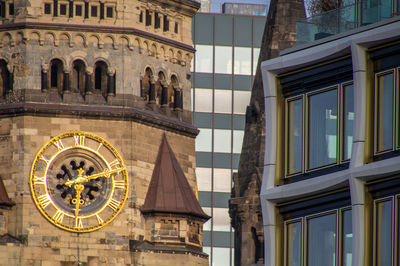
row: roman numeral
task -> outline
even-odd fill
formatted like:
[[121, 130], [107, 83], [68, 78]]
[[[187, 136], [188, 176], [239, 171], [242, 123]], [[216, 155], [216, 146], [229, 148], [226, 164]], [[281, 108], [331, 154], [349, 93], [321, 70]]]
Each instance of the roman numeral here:
[[41, 156], [40, 154], [39, 159], [43, 161], [47, 164], [49, 163], [49, 160], [47, 159], [42, 155]]
[[104, 222], [102, 218], [97, 214], [96, 213], [96, 217], [99, 224], [103, 224]]
[[62, 223], [62, 221], [64, 217], [64, 213], [62, 211], [58, 210], [57, 211], [53, 216], [53, 219], [59, 223]]
[[75, 220], [75, 228], [83, 228], [82, 218], [77, 217]]
[[99, 145], [97, 149], [96, 148], [97, 153], [103, 145], [102, 143], [99, 143]]
[[111, 199], [109, 203], [108, 202], [108, 207], [109, 207], [115, 212], [119, 211], [118, 210], [118, 208], [120, 204], [120, 202], [114, 199]]
[[110, 163], [110, 167], [113, 168], [113, 167], [120, 168], [120, 161], [119, 163], [118, 159], [114, 160], [114, 161]]
[[33, 181], [35, 185], [45, 185], [46, 183], [46, 176], [40, 177], [34, 176]]
[[125, 189], [126, 189], [125, 182], [124, 180], [114, 180], [113, 186], [114, 184], [114, 188]]
[[52, 143], [57, 147], [59, 151], [64, 149], [64, 146], [61, 140], [60, 138], [60, 140], [53, 142]]
[[38, 200], [40, 205], [44, 208], [46, 208], [52, 201], [49, 195], [47, 194], [43, 194], [45, 195], [38, 196]]
[[85, 142], [85, 136], [74, 136], [75, 142], [75, 146], [84, 146]]

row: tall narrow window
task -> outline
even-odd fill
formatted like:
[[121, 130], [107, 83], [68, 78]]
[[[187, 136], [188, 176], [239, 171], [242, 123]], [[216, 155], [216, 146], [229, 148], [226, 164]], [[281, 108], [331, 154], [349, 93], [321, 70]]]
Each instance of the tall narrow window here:
[[82, 5], [76, 5], [75, 8], [75, 16], [82, 16]]
[[175, 23], [174, 32], [177, 34], [178, 33], [179, 25], [176, 21]]
[[383, 74], [377, 75], [376, 82], [376, 92], [375, 99], [376, 103], [375, 118], [375, 129], [376, 153], [377, 153], [393, 149], [393, 112], [394, 108], [393, 104], [394, 94], [394, 75], [393, 71]]
[[112, 18], [113, 16], [113, 7], [107, 7], [106, 10], [106, 17], [108, 18]]
[[391, 265], [392, 257], [392, 239], [393, 235], [392, 226], [392, 200], [386, 200], [386, 201], [375, 202], [375, 221], [376, 221], [374, 230], [375, 242], [375, 253], [375, 266], [384, 266]]
[[102, 71], [101, 67], [97, 67], [95, 70], [95, 89], [97, 90], [101, 90], [102, 86]]
[[109, 78], [107, 74], [107, 65], [106, 63], [102, 61], [98, 61], [95, 65], [94, 70], [94, 92], [97, 93], [101, 93], [106, 96], [107, 92], [108, 80]]
[[161, 28], [160, 27], [160, 17], [158, 12], [155, 12], [155, 17], [154, 15], [155, 20], [155, 24], [154, 25], [155, 29]]
[[301, 221], [297, 221], [299, 222], [294, 222], [286, 224], [286, 254], [285, 258], [286, 262], [286, 266], [299, 266], [301, 265], [302, 255], [302, 232], [301, 234], [302, 228]]
[[44, 6], [44, 14], [50, 15], [51, 13], [51, 4], [49, 3], [45, 3]]
[[152, 17], [149, 10], [146, 10], [145, 24], [146, 26], [150, 26], [152, 23], [151, 24]]
[[338, 114], [337, 101], [337, 89], [332, 89], [321, 93], [315, 94], [308, 97], [308, 143], [308, 168], [311, 169], [335, 163], [337, 162], [337, 118]]
[[9, 15], [12, 16], [14, 15], [14, 3], [10, 3], [9, 6]]
[[5, 96], [6, 93], [11, 90], [11, 85], [10, 74], [7, 68], [7, 64], [4, 60], [0, 60], [0, 98]]
[[98, 15], [98, 6], [91, 6], [91, 17], [97, 17]]
[[67, 15], [67, 5], [65, 4], [60, 4], [60, 15], [65, 16]]
[[77, 60], [73, 62], [72, 77], [72, 90], [75, 92], [81, 92], [82, 94], [84, 93], [85, 81], [85, 65], [82, 60]]
[[351, 156], [352, 149], [353, 135], [354, 110], [354, 88], [353, 84], [343, 86], [343, 116], [344, 114], [343, 121], [343, 134], [342, 149], [343, 151], [342, 156], [342, 160], [349, 160]]
[[353, 239], [352, 226], [352, 214], [351, 210], [345, 210], [343, 211], [342, 212], [342, 235], [341, 239], [342, 243], [340, 246], [342, 247], [342, 256], [341, 261], [343, 262], [339, 265], [347, 266], [351, 266], [352, 264], [352, 243]]
[[141, 22], [142, 24], [143, 20], [143, 11], [140, 11], [139, 18], [139, 22]]
[[165, 15], [164, 14], [163, 21], [163, 30], [164, 32], [169, 31], [169, 21], [167, 16]]
[[302, 98], [297, 99], [288, 101], [287, 108], [287, 141], [286, 139], [287, 146], [286, 150], [287, 154], [287, 173], [288, 175], [297, 173], [302, 171], [302, 157], [303, 151], [302, 147], [303, 133], [303, 127], [302, 129], [303, 121], [303, 109]]
[[308, 249], [307, 256], [307, 265], [310, 266], [336, 266], [336, 236], [337, 238], [336, 229], [336, 214], [334, 213], [332, 214], [326, 215], [308, 219], [307, 224], [307, 245]]

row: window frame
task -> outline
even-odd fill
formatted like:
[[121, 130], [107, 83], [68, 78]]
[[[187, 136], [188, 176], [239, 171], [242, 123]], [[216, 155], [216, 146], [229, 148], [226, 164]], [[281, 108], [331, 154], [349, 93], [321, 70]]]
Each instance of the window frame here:
[[373, 256], [372, 261], [373, 266], [377, 266], [377, 238], [376, 234], [377, 230], [377, 219], [378, 221], [377, 212], [377, 204], [383, 202], [390, 201], [392, 205], [391, 212], [392, 213], [391, 228], [392, 237], [391, 242], [391, 266], [398, 265], [396, 262], [398, 254], [396, 254], [396, 247], [398, 247], [399, 237], [398, 231], [399, 223], [398, 210], [399, 206], [398, 202], [400, 199], [400, 194], [396, 194], [398, 195], [387, 196], [379, 198], [373, 200], [373, 211], [372, 240]]
[[[62, 1], [58, 3], [59, 7], [58, 8], [58, 16], [62, 17], [66, 17], [68, 16], [68, 12], [69, 4], [70, 3]], [[61, 8], [62, 6], [65, 7], [65, 14], [62, 14], [61, 12]]]
[[[399, 98], [400, 90], [400, 84], [399, 80], [400, 72], [400, 67], [395, 67], [374, 73], [374, 95], [373, 99], [374, 103], [374, 127], [373, 148], [374, 146], [373, 155], [375, 156], [390, 153], [399, 149], [400, 149], [400, 132], [398, 128], [400, 124], [400, 115], [399, 111], [400, 105], [400, 96]], [[379, 137], [378, 118], [378, 77], [387, 75], [391, 73], [393, 74], [393, 78], [392, 82], [393, 86], [392, 103], [393, 108], [392, 111], [392, 143], [391, 148], [386, 149], [378, 152], [378, 141]]]
[[308, 265], [308, 222], [311, 219], [321, 217], [332, 214], [335, 214], [336, 223], [335, 230], [336, 235], [335, 250], [335, 266], [342, 265], [343, 259], [343, 214], [345, 211], [352, 210], [351, 206], [346, 206], [333, 209], [315, 213], [306, 215], [282, 221], [284, 225], [283, 232], [283, 249], [284, 255], [283, 253], [284, 266], [289, 266], [287, 257], [288, 255], [288, 233], [287, 226], [292, 223], [301, 222], [301, 240], [300, 255], [301, 257], [300, 266]]
[[[91, 18], [100, 19], [100, 5], [96, 3], [97, 4], [90, 4], [90, 15], [89, 17]], [[94, 9], [92, 8], [96, 8], [96, 16], [93, 15], [93, 11]]]
[[[77, 17], [83, 17], [84, 15], [84, 4], [82, 3], [75, 3], [74, 6], [74, 16]], [[80, 8], [80, 15], [77, 14], [77, 9], [78, 5]]]
[[[53, 14], [53, 6], [52, 8], [53, 4], [50, 2], [44, 2], [43, 5], [43, 14], [47, 16], [52, 16]], [[46, 6], [49, 6], [50, 10], [50, 12], [48, 13], [46, 13]]]
[[[285, 115], [284, 114], [285, 120], [284, 125], [285, 129], [284, 158], [284, 178], [289, 178], [302, 175], [319, 170], [326, 169], [348, 163], [352, 157], [348, 159], [344, 159], [344, 149], [343, 145], [344, 131], [344, 107], [345, 109], [344, 102], [344, 87], [354, 84], [354, 80], [347, 80], [336, 84], [301, 93], [285, 98], [285, 105], [284, 109]], [[310, 113], [309, 109], [310, 97], [322, 93], [327, 92], [333, 90], [337, 90], [336, 101], [337, 110], [336, 133], [336, 162], [315, 167], [310, 167], [309, 162], [310, 148], [309, 150], [310, 118]], [[289, 127], [289, 117], [290, 115], [288, 110], [289, 102], [294, 101], [302, 98], [302, 131], [301, 164], [301, 170], [294, 173], [289, 173], [288, 161], [289, 149], [288, 141], [289, 133], [288, 131]], [[354, 92], [354, 85], [353, 90]]]

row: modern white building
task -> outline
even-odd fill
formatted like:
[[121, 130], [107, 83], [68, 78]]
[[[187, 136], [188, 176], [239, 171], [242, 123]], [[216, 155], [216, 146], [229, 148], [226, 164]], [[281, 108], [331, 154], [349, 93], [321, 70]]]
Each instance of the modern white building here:
[[400, 197], [400, 28], [399, 3], [367, 1], [299, 23], [297, 35], [302, 44], [282, 52], [280, 56], [262, 63], [266, 121], [265, 162], [261, 194], [265, 240], [265, 266], [336, 266], [340, 265], [367, 266], [400, 266], [400, 232], [399, 227]]

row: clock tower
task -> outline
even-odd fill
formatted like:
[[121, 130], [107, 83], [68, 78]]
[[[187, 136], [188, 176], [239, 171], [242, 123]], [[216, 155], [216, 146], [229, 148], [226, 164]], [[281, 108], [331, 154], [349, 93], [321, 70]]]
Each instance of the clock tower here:
[[[143, 1], [139, 0], [23, 0], [19, 1], [7, 0], [0, 3], [0, 264], [11, 265], [208, 265], [208, 257], [202, 250], [202, 224], [209, 218], [201, 209], [194, 195], [196, 191], [195, 160], [195, 138], [198, 132], [191, 122], [190, 66], [194, 53], [191, 35], [191, 21], [200, 4], [192, 0]], [[173, 173], [176, 191], [184, 187], [183, 197], [176, 197], [175, 208], [161, 207], [151, 200], [157, 195], [167, 195], [172, 191], [169, 186], [157, 186], [154, 182], [168, 183]], [[168, 157], [161, 156], [162, 150], [168, 150]]]

